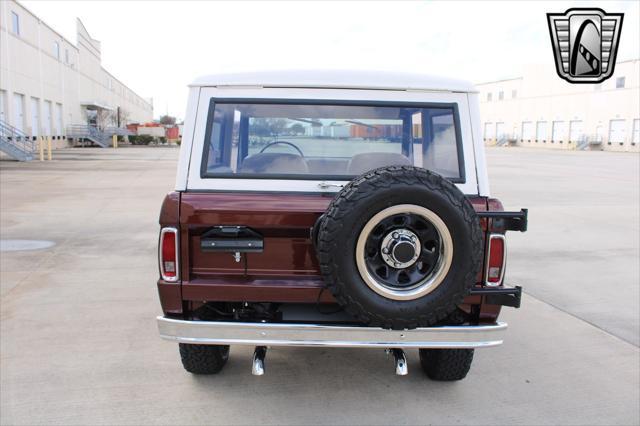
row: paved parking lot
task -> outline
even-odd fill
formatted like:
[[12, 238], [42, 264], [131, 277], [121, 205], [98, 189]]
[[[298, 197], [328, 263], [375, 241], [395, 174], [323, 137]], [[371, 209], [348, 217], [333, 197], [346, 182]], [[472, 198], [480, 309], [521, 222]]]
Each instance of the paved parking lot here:
[[523, 234], [510, 233], [509, 281], [525, 286], [526, 293], [521, 310], [504, 309], [510, 330], [504, 347], [478, 351], [468, 379], [454, 384], [428, 381], [419, 370], [417, 351], [409, 351], [409, 376], [395, 377], [392, 362], [379, 350], [278, 348], [269, 351], [266, 376], [250, 376], [251, 348], [233, 348], [229, 364], [220, 376], [194, 377], [181, 370], [176, 345], [159, 340], [154, 319], [160, 311], [155, 288], [158, 209], [164, 193], [172, 189], [178, 150], [171, 148], [76, 149], [56, 152], [53, 162], [14, 163], [0, 160], [0, 238], [51, 241], [55, 246], [31, 251], [0, 252], [0, 423], [5, 424], [518, 424], [636, 424], [640, 423], [639, 276], [639, 155], [598, 152], [569, 152], [500, 148], [488, 149], [493, 192], [510, 209], [530, 207], [530, 232]]

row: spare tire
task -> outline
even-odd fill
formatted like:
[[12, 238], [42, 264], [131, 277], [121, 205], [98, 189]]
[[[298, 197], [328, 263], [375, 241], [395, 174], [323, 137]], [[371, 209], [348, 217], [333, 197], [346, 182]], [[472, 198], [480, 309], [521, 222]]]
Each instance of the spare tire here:
[[371, 171], [353, 180], [334, 198], [319, 223], [316, 247], [322, 276], [328, 288], [345, 310], [367, 325], [396, 329], [406, 329], [433, 325], [455, 310], [474, 285], [482, 265], [483, 241], [479, 219], [467, 198], [456, 186], [438, 174], [419, 168], [407, 166], [390, 166]]

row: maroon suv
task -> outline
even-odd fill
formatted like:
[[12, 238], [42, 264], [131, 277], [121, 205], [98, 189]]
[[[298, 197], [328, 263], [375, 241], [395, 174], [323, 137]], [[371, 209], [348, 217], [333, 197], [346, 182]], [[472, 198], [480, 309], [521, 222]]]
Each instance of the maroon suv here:
[[434, 380], [459, 380], [466, 376], [472, 361], [474, 349], [501, 345], [507, 325], [497, 320], [502, 306], [520, 307], [521, 288], [505, 286], [506, 230], [526, 231], [527, 211], [505, 212], [498, 200], [490, 198], [476, 91], [469, 83], [420, 75], [326, 71], [219, 75], [200, 78], [191, 86], [175, 191], [165, 197], [160, 216], [159, 269], [158, 289], [164, 315], [157, 318], [161, 337], [178, 342], [184, 369], [195, 374], [219, 373], [228, 359], [230, 345], [255, 345], [252, 372], [261, 375], [268, 346], [380, 347], [393, 354], [397, 374], [408, 373], [404, 348], [418, 348], [423, 371]]

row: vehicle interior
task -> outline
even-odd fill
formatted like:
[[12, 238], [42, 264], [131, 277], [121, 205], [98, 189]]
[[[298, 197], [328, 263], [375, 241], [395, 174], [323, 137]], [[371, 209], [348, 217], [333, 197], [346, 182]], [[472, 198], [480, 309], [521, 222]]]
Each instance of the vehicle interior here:
[[426, 168], [452, 179], [460, 178], [461, 160], [458, 152], [460, 139], [457, 112], [450, 104], [421, 106], [349, 105], [262, 103], [232, 103], [211, 101], [202, 171], [202, 177], [280, 177], [349, 179], [376, 168], [393, 165], [410, 165]]

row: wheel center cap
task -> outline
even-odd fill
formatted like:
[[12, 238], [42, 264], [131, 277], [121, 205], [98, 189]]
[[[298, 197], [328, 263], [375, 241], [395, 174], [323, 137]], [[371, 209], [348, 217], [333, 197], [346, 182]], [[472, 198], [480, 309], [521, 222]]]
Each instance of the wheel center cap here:
[[392, 257], [397, 261], [401, 263], [405, 263], [411, 261], [415, 254], [415, 248], [413, 244], [409, 242], [402, 241], [398, 243], [393, 247]]
[[398, 229], [391, 232], [384, 237], [381, 245], [382, 259], [390, 266], [399, 269], [407, 268], [415, 263], [418, 258], [421, 249], [420, 242], [415, 233], [407, 229]]

